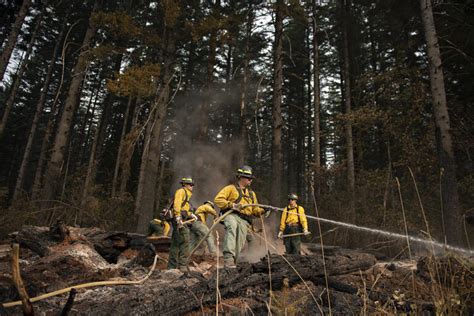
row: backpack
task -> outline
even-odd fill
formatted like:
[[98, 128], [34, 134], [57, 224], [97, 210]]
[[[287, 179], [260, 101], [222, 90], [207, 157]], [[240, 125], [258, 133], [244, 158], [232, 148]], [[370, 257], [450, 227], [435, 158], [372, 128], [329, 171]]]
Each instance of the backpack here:
[[[174, 195], [173, 197], [170, 204], [161, 211], [158, 216], [159, 219], [165, 221], [172, 221], [174, 217], [173, 213], [174, 199]], [[189, 202], [189, 198], [186, 189], [185, 191], [185, 198], [183, 202], [182, 203], [181, 208], [184, 207], [185, 204]]]

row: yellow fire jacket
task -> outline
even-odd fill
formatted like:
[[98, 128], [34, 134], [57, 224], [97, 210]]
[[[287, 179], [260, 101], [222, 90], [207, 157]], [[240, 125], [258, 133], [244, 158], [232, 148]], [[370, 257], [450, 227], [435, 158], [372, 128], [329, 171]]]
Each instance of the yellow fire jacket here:
[[181, 216], [181, 211], [187, 211], [187, 215], [190, 216], [191, 214], [190, 209], [190, 205], [189, 200], [191, 199], [192, 193], [191, 191], [183, 187], [179, 189], [175, 192], [173, 206], [173, 213], [175, 217], [177, 216]]
[[170, 230], [170, 224], [168, 222], [160, 220], [161, 219], [153, 219], [153, 224], [159, 225], [163, 227], [163, 236], [167, 236]]
[[207, 215], [212, 215], [216, 218], [217, 214], [215, 210], [208, 204], [204, 204], [200, 206], [199, 206], [196, 211], [195, 213], [200, 219], [203, 223], [207, 223], [206, 222]]
[[[219, 208], [223, 209], [227, 209], [232, 208], [232, 206], [239, 197], [239, 193], [234, 185], [228, 185], [221, 190], [215, 197], [214, 202]], [[242, 199], [238, 202], [244, 206], [247, 204], [258, 204], [258, 201], [255, 192], [252, 191], [252, 196], [250, 195], [248, 188], [242, 189]], [[249, 207], [243, 207], [240, 212], [245, 215], [258, 216], [264, 213], [264, 211], [262, 208], [255, 206]]]
[[306, 219], [304, 208], [300, 206], [297, 205], [295, 208], [291, 208], [288, 206], [283, 210], [280, 222], [280, 231], [284, 231], [286, 225], [291, 224], [301, 224], [303, 230], [308, 230], [307, 217]]

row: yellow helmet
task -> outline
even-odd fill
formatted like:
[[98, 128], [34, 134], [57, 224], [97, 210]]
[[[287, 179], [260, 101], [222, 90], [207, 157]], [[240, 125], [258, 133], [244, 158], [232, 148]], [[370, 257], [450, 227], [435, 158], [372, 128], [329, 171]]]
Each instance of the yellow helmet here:
[[194, 182], [191, 176], [186, 176], [182, 178], [181, 177], [180, 183], [184, 185], [185, 184], [194, 185]]
[[290, 193], [288, 196], [288, 199], [291, 200], [298, 200], [298, 195], [294, 193]]
[[236, 175], [238, 177], [252, 178], [251, 179], [255, 178], [253, 175], [252, 168], [249, 166], [245, 165], [236, 170], [238, 171], [237, 172]]

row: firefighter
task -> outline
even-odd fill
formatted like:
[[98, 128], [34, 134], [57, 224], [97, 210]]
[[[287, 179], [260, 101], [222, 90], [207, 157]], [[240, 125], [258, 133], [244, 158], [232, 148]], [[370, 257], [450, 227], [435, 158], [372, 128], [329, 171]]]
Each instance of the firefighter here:
[[149, 222], [148, 231], [148, 236], [152, 237], [167, 236], [168, 236], [170, 229], [170, 225], [167, 221], [158, 219], [157, 217]]
[[217, 255], [216, 246], [214, 240], [213, 234], [208, 234], [209, 230], [206, 224], [207, 215], [211, 215], [215, 218], [217, 215], [213, 201], [206, 201], [203, 205], [199, 206], [196, 211], [195, 214], [198, 220], [193, 223], [190, 229], [191, 235], [191, 249], [194, 249], [199, 241], [205, 236], [208, 235], [206, 239], [207, 244], [209, 252], [213, 255]]
[[240, 253], [245, 244], [247, 235], [251, 225], [252, 218], [263, 214], [265, 210], [257, 206], [245, 206], [249, 204], [258, 204], [256, 194], [251, 190], [250, 186], [254, 178], [251, 167], [247, 166], [243, 166], [236, 171], [237, 183], [225, 186], [216, 196], [214, 200], [215, 204], [221, 209], [222, 214], [233, 208], [234, 211], [224, 218], [223, 222], [225, 229], [225, 233], [223, 250], [224, 266], [228, 268], [235, 268]]
[[175, 192], [173, 204], [173, 216], [172, 225], [173, 229], [168, 262], [168, 269], [173, 269], [177, 268], [184, 272], [188, 270], [186, 264], [190, 249], [190, 235], [189, 224], [182, 223], [191, 220], [197, 220], [197, 217], [191, 211], [191, 206], [189, 201], [192, 195], [194, 184], [192, 177], [188, 176], [182, 178], [180, 181], [181, 187]]
[[[309, 234], [308, 228], [307, 217], [306, 219], [304, 208], [297, 204], [298, 196], [294, 193], [290, 193], [288, 196], [288, 206], [283, 210], [280, 222], [280, 226], [278, 236], [279, 239], [283, 239], [283, 235], [299, 233], [303, 232], [304, 236]], [[286, 254], [300, 254], [301, 240], [301, 236], [294, 236], [292, 237], [285, 237], [284, 242]]]

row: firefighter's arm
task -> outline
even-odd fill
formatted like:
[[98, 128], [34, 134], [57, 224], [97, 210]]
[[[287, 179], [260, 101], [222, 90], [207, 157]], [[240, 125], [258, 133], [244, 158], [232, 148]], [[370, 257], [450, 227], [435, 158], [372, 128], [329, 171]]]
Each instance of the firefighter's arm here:
[[215, 205], [222, 209], [225, 209], [232, 208], [233, 204], [233, 202], [229, 200], [231, 194], [232, 186], [226, 186], [217, 194], [214, 200]]
[[202, 222], [205, 222], [206, 215], [205, 217], [206, 211], [206, 205], [203, 205], [199, 206], [195, 213], [197, 217], [198, 216]]
[[282, 232], [284, 231], [286, 224], [285, 226], [286, 222], [287, 212], [287, 208], [285, 208], [282, 213], [280, 222], [280, 226], [279, 231]]
[[186, 195], [184, 189], [178, 189], [175, 194], [173, 206], [173, 213], [176, 218], [182, 214], [180, 213], [182, 204], [186, 197]]
[[207, 204], [205, 206], [205, 213], [209, 214], [215, 217], [217, 216], [217, 213], [214, 208]]
[[306, 217], [304, 208], [300, 206], [300, 208], [301, 208], [299, 213], [300, 219], [301, 224], [304, 231], [308, 231], [308, 226], [307, 217]]

